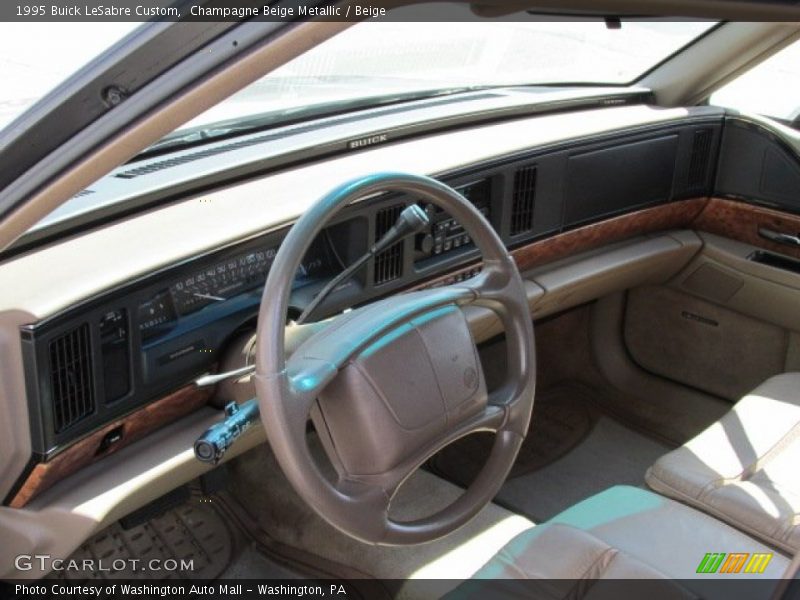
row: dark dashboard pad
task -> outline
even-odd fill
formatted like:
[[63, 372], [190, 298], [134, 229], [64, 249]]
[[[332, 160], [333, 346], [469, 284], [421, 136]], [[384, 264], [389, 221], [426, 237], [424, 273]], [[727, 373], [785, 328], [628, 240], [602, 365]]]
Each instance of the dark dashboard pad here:
[[[214, 368], [228, 340], [254, 327], [264, 281], [287, 228], [270, 231], [171, 266], [103, 294], [44, 321], [23, 328], [22, 333], [35, 455], [46, 461], [75, 440], [192, 381], [196, 377]], [[440, 175], [440, 179], [462, 192], [482, 213], [511, 249], [614, 215], [690, 197], [707, 197], [711, 192], [722, 126], [721, 114], [664, 125], [644, 127], [505, 156]], [[300, 312], [322, 287], [385, 233], [405, 206], [416, 201], [430, 214], [431, 227], [385, 251], [339, 287], [317, 309], [311, 318], [321, 318], [460, 270], [474, 276], [475, 269], [462, 270], [479, 258], [470, 238], [450, 216], [412, 197], [384, 194], [349, 207], [314, 241], [297, 277], [291, 301], [292, 313]]]
[[800, 212], [800, 162], [796, 152], [770, 132], [757, 124], [738, 118], [730, 118], [726, 121], [720, 154], [716, 194], [737, 197], [778, 206], [783, 209], [796, 213]]
[[569, 225], [578, 224], [610, 214], [669, 199], [672, 189], [678, 143], [678, 134], [623, 144], [618, 146], [570, 156], [567, 166], [568, 187], [565, 202], [565, 223]]

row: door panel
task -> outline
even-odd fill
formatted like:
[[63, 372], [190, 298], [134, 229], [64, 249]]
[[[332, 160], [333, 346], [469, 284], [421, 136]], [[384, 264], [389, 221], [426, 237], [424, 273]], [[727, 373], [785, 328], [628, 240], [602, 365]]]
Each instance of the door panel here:
[[632, 290], [628, 295], [624, 333], [625, 341], [632, 358], [642, 367], [651, 372], [724, 398], [733, 399], [739, 398], [768, 377], [783, 371], [788, 345], [788, 333], [782, 328], [738, 313], [694, 296], [665, 287], [646, 287]]
[[800, 272], [755, 262], [757, 247], [711, 234], [700, 233], [705, 246], [695, 259], [666, 286], [640, 288], [629, 291], [623, 330], [626, 346], [632, 358], [645, 370], [677, 382], [735, 401], [769, 376], [786, 371], [800, 369]]

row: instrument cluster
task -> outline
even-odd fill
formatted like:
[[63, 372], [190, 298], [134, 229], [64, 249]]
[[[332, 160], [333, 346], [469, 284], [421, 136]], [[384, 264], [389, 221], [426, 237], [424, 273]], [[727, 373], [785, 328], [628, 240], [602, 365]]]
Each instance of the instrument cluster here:
[[[179, 319], [189, 316], [213, 305], [223, 305], [243, 294], [251, 293], [263, 287], [280, 245], [272, 243], [258, 246], [191, 271], [139, 305], [137, 313], [139, 330], [145, 341], [163, 334], [173, 328]], [[313, 244], [297, 273], [296, 281], [298, 286], [310, 280], [329, 275], [336, 270], [336, 262], [326, 238], [322, 237]]]

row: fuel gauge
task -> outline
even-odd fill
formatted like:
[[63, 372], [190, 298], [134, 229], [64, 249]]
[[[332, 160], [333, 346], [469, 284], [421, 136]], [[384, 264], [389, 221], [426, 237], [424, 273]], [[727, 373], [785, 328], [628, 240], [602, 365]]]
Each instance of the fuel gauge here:
[[168, 291], [164, 290], [146, 302], [139, 305], [137, 312], [137, 322], [143, 339], [149, 339], [163, 332], [171, 327], [176, 318], [176, 315], [171, 297]]

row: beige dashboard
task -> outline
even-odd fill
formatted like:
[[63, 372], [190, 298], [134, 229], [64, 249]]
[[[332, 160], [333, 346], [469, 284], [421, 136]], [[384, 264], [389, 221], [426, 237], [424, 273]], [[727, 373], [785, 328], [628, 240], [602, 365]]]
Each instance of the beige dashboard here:
[[[203, 408], [188, 416], [70, 476], [22, 508], [0, 507], [0, 530], [6, 543], [0, 550], [0, 564], [13, 565], [13, 555], [41, 553], [67, 556], [88, 537], [119, 518], [212, 468], [194, 458], [193, 443], [202, 432], [219, 419], [220, 411]], [[533, 315], [543, 317], [594, 297], [631, 286], [666, 281], [692, 260], [701, 248], [700, 238], [691, 231], [679, 230], [645, 236], [576, 255], [551, 267], [542, 267], [525, 274], [525, 287]], [[501, 332], [499, 321], [486, 309], [469, 308], [467, 314], [476, 342], [484, 341]], [[265, 441], [263, 429], [259, 427], [252, 430], [232, 448], [224, 460], [228, 460]], [[287, 348], [295, 345], [294, 336], [304, 336], [301, 329], [290, 330]], [[36, 577], [43, 574], [31, 571], [24, 576]], [[0, 576], [20, 575], [9, 570]]]
[[585, 139], [608, 132], [680, 121], [692, 113], [685, 109], [657, 109], [644, 106], [629, 106], [521, 119], [389, 144], [288, 170], [196, 196], [105, 226], [6, 261], [0, 267], [0, 349], [4, 358], [0, 367], [0, 495], [6, 495], [31, 455], [24, 376], [19, 340], [19, 327], [40, 320], [95, 296], [99, 292], [135, 279], [168, 265], [254, 234], [269, 231], [291, 222], [308, 206], [345, 179], [378, 171], [394, 170], [433, 175], [487, 159], [578, 138]]
[[[100, 292], [186, 258], [290, 223], [316, 200], [345, 179], [378, 171], [403, 171], [434, 175], [484, 160], [568, 140], [686, 119], [691, 110], [631, 106], [521, 119], [381, 146], [266, 176], [177, 202], [20, 256], [0, 265], [0, 352], [5, 358], [0, 365], [0, 493], [6, 495], [31, 455], [19, 326], [37, 321], [90, 298]], [[22, 508], [0, 507], [0, 564], [13, 567], [12, 553], [48, 553], [64, 557], [100, 528], [204, 472], [208, 467], [194, 459], [191, 446], [198, 435], [220, 416], [217, 410], [203, 408], [64, 479]], [[702, 251], [703, 241], [690, 227], [706, 206], [707, 198], [693, 198], [620, 216], [520, 248], [514, 255], [525, 279], [532, 317], [541, 318], [612, 292], [639, 285], [668, 282]], [[499, 322], [488, 310], [473, 310], [468, 317], [477, 342], [500, 333]], [[228, 454], [228, 459], [264, 441], [263, 431], [257, 427]]]

